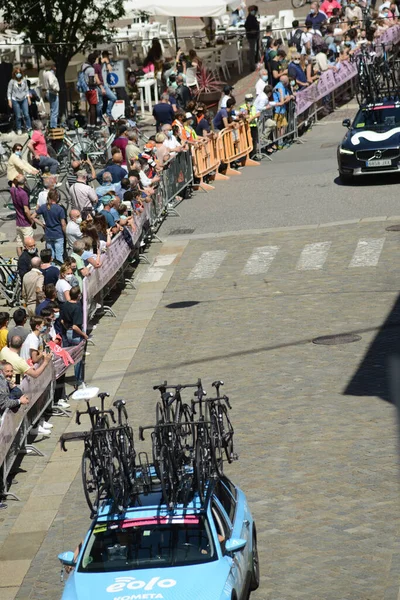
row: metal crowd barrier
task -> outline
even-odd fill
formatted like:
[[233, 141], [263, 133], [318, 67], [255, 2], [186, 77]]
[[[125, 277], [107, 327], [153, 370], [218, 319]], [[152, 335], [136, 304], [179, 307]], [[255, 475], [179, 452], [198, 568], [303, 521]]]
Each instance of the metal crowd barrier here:
[[221, 130], [218, 135], [220, 159], [222, 164], [227, 166], [225, 172], [228, 175], [239, 175], [240, 173], [231, 167], [232, 163], [244, 160], [244, 166], [256, 166], [260, 164], [249, 157], [253, 148], [253, 144], [249, 124], [245, 121], [240, 121], [237, 128], [231, 129], [229, 128]]
[[227, 179], [227, 177], [218, 172], [221, 162], [219, 151], [218, 137], [214, 135], [213, 137], [209, 137], [205, 142], [197, 146], [192, 146], [192, 155], [194, 176], [200, 180], [198, 186], [205, 191], [214, 190], [214, 186], [209, 183], [204, 181], [204, 178], [212, 174], [213, 179]]

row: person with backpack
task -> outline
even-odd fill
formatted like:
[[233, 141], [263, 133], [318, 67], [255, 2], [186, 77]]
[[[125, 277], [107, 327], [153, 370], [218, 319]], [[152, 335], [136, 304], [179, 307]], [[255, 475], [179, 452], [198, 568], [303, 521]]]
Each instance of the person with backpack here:
[[289, 39], [290, 43], [295, 45], [297, 52], [301, 52], [302, 45], [301, 40], [303, 34], [303, 30], [299, 27], [299, 21], [295, 19], [292, 23], [293, 30]]
[[97, 75], [96, 75], [94, 66], [97, 58], [97, 54], [91, 53], [88, 57], [86, 62], [82, 66], [81, 70], [78, 75], [77, 88], [77, 92], [85, 94], [87, 102], [89, 106], [88, 123], [90, 127], [96, 126], [97, 118], [97, 105], [99, 101], [98, 91], [98, 87], [100, 87], [100, 82]]

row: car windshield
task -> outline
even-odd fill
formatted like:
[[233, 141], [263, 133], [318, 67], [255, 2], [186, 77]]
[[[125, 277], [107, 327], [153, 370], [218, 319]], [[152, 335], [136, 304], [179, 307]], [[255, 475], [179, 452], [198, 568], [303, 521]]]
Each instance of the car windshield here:
[[82, 572], [108, 572], [128, 570], [178, 566], [209, 562], [217, 559], [216, 550], [207, 520], [203, 517], [190, 515], [180, 518], [162, 518], [132, 519], [103, 523], [98, 522], [92, 531], [85, 548], [78, 570]]
[[362, 108], [357, 114], [353, 123], [353, 128], [358, 129], [369, 129], [382, 131], [394, 128], [400, 126], [400, 106], [392, 104], [392, 105], [377, 106], [370, 108]]

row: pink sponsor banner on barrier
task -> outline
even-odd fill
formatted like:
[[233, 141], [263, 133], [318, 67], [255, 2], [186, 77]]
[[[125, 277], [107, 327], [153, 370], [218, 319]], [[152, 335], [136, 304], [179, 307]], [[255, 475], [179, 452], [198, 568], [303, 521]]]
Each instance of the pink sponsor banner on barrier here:
[[[86, 279], [84, 291], [85, 299], [85, 304], [88, 305], [94, 298], [107, 284], [114, 276], [123, 265], [131, 251], [122, 233], [119, 233], [113, 241], [108, 249], [101, 257], [101, 266], [96, 269], [92, 269], [90, 274]], [[150, 211], [150, 204], [145, 202], [143, 212], [135, 217], [136, 230], [127, 229], [131, 235], [133, 244], [136, 244], [141, 235], [144, 224], [149, 221]]]
[[[306, 110], [316, 101], [321, 99], [348, 81], [354, 78], [357, 74], [357, 66], [355, 62], [345, 61], [340, 63], [340, 68], [336, 71], [330, 70], [322, 74], [319, 80], [304, 90], [297, 92], [296, 97], [296, 112], [298, 116]], [[400, 42], [400, 25], [395, 25], [384, 32], [376, 42], [378, 50], [380, 44], [396, 44]]]

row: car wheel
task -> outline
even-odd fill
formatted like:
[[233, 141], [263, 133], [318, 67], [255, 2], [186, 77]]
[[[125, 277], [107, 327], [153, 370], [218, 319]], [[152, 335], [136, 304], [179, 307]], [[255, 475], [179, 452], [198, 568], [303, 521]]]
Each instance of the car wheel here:
[[342, 183], [348, 184], [353, 182], [354, 178], [353, 175], [349, 174], [346, 174], [339, 172], [339, 176]]
[[257, 536], [255, 528], [253, 531], [252, 558], [252, 568], [250, 586], [250, 590], [252, 591], [256, 590], [259, 586], [260, 580], [259, 561], [257, 545]]

